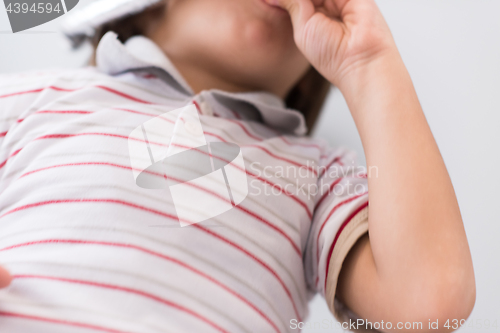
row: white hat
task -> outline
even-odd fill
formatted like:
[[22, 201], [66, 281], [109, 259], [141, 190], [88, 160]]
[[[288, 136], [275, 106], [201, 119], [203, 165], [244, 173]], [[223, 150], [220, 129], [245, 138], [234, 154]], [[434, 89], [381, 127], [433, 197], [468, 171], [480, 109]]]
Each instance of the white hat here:
[[107, 23], [118, 19], [138, 13], [148, 8], [161, 3], [166, 0], [98, 0], [80, 9], [76, 8], [66, 14], [61, 26], [62, 31], [72, 42], [74, 47], [78, 47], [85, 39], [94, 36], [98, 28]]

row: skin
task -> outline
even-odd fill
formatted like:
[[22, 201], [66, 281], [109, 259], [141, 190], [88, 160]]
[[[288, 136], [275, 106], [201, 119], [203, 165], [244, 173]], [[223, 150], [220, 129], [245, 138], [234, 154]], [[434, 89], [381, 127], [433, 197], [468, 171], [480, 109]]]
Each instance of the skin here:
[[[152, 21], [146, 35], [157, 43], [169, 57], [196, 93], [206, 89], [218, 89], [236, 92], [262, 90], [284, 97], [312, 65], [343, 93], [362, 139], [368, 166], [377, 166], [378, 176], [367, 179], [370, 191], [369, 233], [358, 241], [345, 260], [337, 286], [333, 286], [339, 299], [362, 318], [375, 322], [423, 322], [423, 329], [416, 332], [427, 332], [427, 322], [439, 320], [439, 329], [430, 332], [448, 332], [443, 326], [447, 319], [466, 319], [473, 309], [476, 295], [474, 272], [469, 248], [454, 190], [440, 153], [425, 118], [411, 80], [384, 19], [373, 0], [169, 0], [164, 14]], [[11, 281], [7, 272], [0, 270], [0, 287]]]
[[0, 288], [2, 288], [6, 287], [10, 284], [12, 279], [9, 272], [7, 270], [0, 266]]

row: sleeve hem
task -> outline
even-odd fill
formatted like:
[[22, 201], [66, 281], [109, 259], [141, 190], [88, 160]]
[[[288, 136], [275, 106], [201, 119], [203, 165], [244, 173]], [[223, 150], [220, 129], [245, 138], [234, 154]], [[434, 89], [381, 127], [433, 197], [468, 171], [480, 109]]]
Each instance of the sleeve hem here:
[[348, 309], [340, 302], [335, 297], [338, 279], [342, 266], [343, 262], [351, 249], [360, 237], [364, 235], [368, 230], [368, 207], [365, 206], [351, 218], [341, 232], [333, 249], [329, 258], [329, 263], [327, 273], [325, 297], [330, 310], [338, 321], [341, 322], [349, 321], [349, 319], [356, 320], [357, 316]]

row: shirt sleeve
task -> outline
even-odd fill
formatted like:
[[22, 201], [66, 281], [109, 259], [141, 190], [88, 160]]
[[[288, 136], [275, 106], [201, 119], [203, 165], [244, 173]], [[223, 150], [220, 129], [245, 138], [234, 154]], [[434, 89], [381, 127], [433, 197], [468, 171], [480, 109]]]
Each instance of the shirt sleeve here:
[[326, 300], [330, 310], [339, 322], [349, 322], [349, 318], [354, 321], [359, 318], [341, 303], [336, 297], [336, 289], [337, 281], [343, 262], [350, 250], [359, 238], [368, 232], [368, 192], [366, 168], [356, 165], [356, 153], [343, 149], [331, 149], [323, 154], [319, 164], [318, 181], [318, 192], [316, 196], [314, 213], [304, 259], [306, 279], [309, 287], [313, 292], [319, 292]]

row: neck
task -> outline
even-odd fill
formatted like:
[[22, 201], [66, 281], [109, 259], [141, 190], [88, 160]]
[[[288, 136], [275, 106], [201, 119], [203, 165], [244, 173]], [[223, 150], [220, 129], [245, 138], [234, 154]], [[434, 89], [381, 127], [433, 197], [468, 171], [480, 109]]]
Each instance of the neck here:
[[267, 91], [274, 94], [283, 99], [286, 97], [289, 89], [283, 84], [274, 84], [275, 88], [271, 87], [262, 87], [244, 83], [234, 80], [230, 80], [231, 74], [224, 75], [223, 70], [218, 69], [208, 65], [189, 57], [184, 56], [175, 52], [169, 52], [168, 44], [164, 43], [164, 37], [153, 34], [146, 37], [154, 41], [163, 51], [191, 88], [196, 95], [204, 90], [216, 89], [229, 92]]
[[204, 90], [216, 89], [229, 92], [242, 92], [262, 90], [248, 85], [241, 84], [227, 80], [206, 68], [198, 64], [194, 64], [183, 59], [177, 59], [169, 55], [169, 59], [187, 82], [192, 89], [194, 93], [198, 94], [200, 92]]

